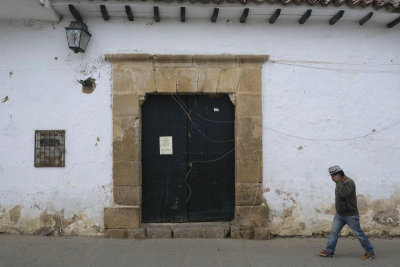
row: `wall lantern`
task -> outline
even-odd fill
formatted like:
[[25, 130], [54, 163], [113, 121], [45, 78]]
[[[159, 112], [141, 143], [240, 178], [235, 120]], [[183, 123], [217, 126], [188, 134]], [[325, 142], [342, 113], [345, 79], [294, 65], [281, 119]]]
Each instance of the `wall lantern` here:
[[75, 52], [73, 53], [77, 53], [80, 52], [84, 53], [88, 44], [91, 35], [88, 31], [87, 25], [82, 21], [72, 21], [69, 27], [65, 27], [66, 31], [67, 39], [69, 48]]

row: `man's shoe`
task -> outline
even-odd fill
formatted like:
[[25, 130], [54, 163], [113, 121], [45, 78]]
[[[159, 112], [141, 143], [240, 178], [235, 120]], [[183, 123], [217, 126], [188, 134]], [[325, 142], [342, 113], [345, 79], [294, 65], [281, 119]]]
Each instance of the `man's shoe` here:
[[333, 257], [334, 255], [334, 253], [329, 253], [327, 250], [323, 249], [325, 250], [321, 250], [317, 252], [318, 255], [324, 257]]
[[371, 253], [365, 253], [363, 257], [362, 256], [362, 260], [371, 260], [375, 258], [375, 255]]

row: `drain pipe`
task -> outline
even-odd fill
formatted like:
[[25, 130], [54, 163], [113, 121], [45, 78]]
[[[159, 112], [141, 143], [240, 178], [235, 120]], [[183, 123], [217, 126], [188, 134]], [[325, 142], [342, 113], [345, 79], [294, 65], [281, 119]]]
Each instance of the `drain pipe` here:
[[40, 4], [46, 8], [50, 9], [53, 14], [57, 20], [58, 24], [62, 19], [62, 15], [57, 12], [53, 5], [51, 0], [38, 0]]

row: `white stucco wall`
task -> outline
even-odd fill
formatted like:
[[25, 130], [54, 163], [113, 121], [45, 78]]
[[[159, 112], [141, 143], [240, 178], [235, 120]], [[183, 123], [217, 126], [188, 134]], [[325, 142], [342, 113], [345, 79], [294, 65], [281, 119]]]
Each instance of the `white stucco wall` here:
[[[64, 29], [72, 18], [65, 17], [59, 24], [34, 21], [0, 21], [0, 100], [7, 96], [9, 100], [0, 104], [0, 232], [38, 233], [54, 226], [61, 215], [68, 224], [63, 234], [101, 234], [103, 223], [103, 207], [112, 205], [112, 96], [110, 63], [104, 61], [104, 54], [113, 53], [188, 54], [269, 54], [272, 58], [263, 67], [263, 174], [264, 196], [270, 209], [270, 226], [273, 233], [281, 235], [307, 235], [329, 231], [332, 216], [331, 209], [334, 202], [334, 184], [330, 181], [327, 170], [330, 165], [338, 164], [356, 181], [363, 224], [369, 233], [400, 234], [398, 223], [380, 224], [372, 219], [378, 212], [400, 210], [400, 187], [399, 172], [400, 143], [395, 141], [400, 134], [400, 123], [380, 132], [378, 131], [400, 120], [400, 55], [397, 50], [400, 40], [399, 27], [391, 29], [375, 25], [361, 27], [357, 24], [343, 21], [334, 26], [319, 22], [303, 24], [281, 22], [274, 25], [250, 21], [246, 24], [189, 20], [185, 23], [178, 23], [174, 20], [153, 23], [148, 19], [137, 19], [132, 24], [117, 18], [106, 23], [100, 18], [85, 19], [93, 36], [85, 54], [74, 54], [67, 47]], [[34, 129], [66, 129], [66, 168], [34, 168], [33, 163]], [[91, 94], [84, 94], [76, 80], [90, 77], [96, 78], [96, 90]], [[376, 133], [368, 137], [342, 141], [326, 140], [331, 139], [350, 139], [372, 133], [374, 128]]]

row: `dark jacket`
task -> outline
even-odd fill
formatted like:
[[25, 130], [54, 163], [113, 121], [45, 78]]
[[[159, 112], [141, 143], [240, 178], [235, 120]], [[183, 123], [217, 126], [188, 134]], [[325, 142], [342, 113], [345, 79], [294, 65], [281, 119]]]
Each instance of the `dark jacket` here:
[[356, 194], [356, 187], [354, 181], [348, 177], [342, 182], [340, 181], [336, 182], [335, 197], [335, 205], [336, 211], [339, 215], [344, 216], [349, 216], [358, 215], [357, 201]]

